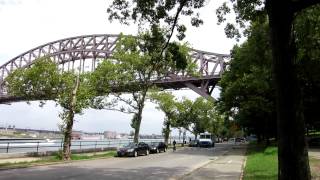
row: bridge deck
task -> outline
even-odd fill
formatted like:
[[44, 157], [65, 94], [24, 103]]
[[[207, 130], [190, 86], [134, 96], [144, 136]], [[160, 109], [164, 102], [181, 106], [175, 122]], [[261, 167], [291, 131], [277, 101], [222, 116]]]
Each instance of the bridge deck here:
[[[207, 76], [201, 77], [194, 78], [196, 77], [189, 77], [170, 79], [158, 80], [153, 82], [156, 86], [164, 90], [169, 89], [173, 89], [175, 90], [184, 88], [188, 88], [189, 87], [185, 84], [187, 83], [191, 83], [195, 86], [197, 87], [201, 87], [205, 81], [207, 84], [208, 82], [207, 86], [215, 86], [220, 79], [220, 76], [218, 75], [211, 75]], [[14, 102], [24, 101], [27, 99], [24, 97], [18, 97], [7, 95], [4, 95], [0, 96], [0, 104], [2, 104]], [[39, 98], [37, 99], [32, 99], [35, 100], [47, 100], [45, 99]]]

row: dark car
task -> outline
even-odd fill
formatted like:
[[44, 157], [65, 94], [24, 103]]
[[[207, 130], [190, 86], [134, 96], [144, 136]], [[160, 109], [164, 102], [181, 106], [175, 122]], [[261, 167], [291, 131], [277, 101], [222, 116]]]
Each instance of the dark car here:
[[149, 145], [143, 142], [139, 142], [138, 144], [134, 143], [130, 143], [127, 145], [119, 149], [117, 152], [118, 157], [127, 156], [137, 157], [139, 155], [148, 155], [150, 151]]
[[189, 144], [189, 147], [198, 147], [199, 145], [199, 141], [197, 140], [191, 140]]
[[320, 137], [316, 137], [318, 138], [311, 138], [308, 142], [309, 147], [320, 147]]
[[149, 142], [150, 152], [155, 153], [166, 152], [167, 146], [164, 142], [151, 142], [150, 144]]

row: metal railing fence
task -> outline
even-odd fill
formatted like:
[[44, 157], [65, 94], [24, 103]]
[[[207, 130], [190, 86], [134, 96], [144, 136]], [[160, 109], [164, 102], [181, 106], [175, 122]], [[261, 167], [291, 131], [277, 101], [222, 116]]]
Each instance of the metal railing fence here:
[[[51, 152], [55, 151], [59, 151], [63, 149], [63, 140], [53, 140], [49, 141], [43, 140], [36, 140], [32, 141], [0, 141], [0, 154], [3, 153], [37, 153], [50, 151]], [[93, 151], [102, 150], [106, 148], [117, 148], [127, 144], [134, 141], [132, 140], [134, 139], [114, 139], [110, 140], [73, 140], [71, 143], [71, 150], [87, 150], [89, 149]], [[152, 142], [160, 142], [164, 140], [162, 139], [140, 139], [141, 142], [151, 143]], [[176, 140], [178, 144], [179, 141]]]

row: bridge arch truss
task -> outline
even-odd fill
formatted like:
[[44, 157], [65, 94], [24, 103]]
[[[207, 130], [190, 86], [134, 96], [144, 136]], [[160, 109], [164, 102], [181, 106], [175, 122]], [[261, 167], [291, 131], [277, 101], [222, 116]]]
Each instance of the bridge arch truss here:
[[[93, 71], [102, 60], [112, 57], [119, 35], [111, 34], [96, 34], [92, 35], [86, 35], [67, 38], [55, 41], [36, 47], [17, 56], [0, 66], [0, 103], [11, 101], [15, 101], [15, 98], [8, 94], [6, 88], [5, 78], [15, 70], [21, 68], [28, 68], [38, 59], [42, 57], [49, 57], [57, 63], [62, 71], [66, 71], [76, 69], [76, 68], [83, 72], [86, 71]], [[200, 76], [197, 78], [179, 74], [170, 74], [166, 77], [154, 81], [154, 84], [165, 89], [172, 89], [189, 88], [198, 93], [198, 94], [207, 98], [211, 98], [212, 91], [225, 69], [227, 60], [229, 60], [230, 56], [226, 54], [222, 54], [214, 53], [193, 49], [190, 52], [193, 60], [197, 65]]]

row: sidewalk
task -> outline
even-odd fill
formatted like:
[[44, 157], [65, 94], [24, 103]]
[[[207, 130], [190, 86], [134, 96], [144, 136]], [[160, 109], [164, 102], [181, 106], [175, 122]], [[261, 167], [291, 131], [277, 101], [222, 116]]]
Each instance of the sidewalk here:
[[317, 159], [320, 159], [320, 149], [312, 148], [308, 150], [308, 152], [309, 156]]
[[0, 159], [0, 164], [9, 163], [13, 163], [26, 162], [30, 162], [39, 160], [42, 158], [36, 157], [23, 157], [19, 158], [12, 158], [4, 159]]
[[245, 155], [246, 147], [244, 146], [239, 146], [241, 147], [230, 149], [225, 155], [221, 156], [215, 160], [210, 161], [209, 163], [201, 167], [187, 175], [181, 178], [183, 180], [210, 180], [214, 179], [229, 180], [239, 180], [241, 176], [243, 165], [245, 159]]
[[[25, 156], [17, 157], [11, 156], [5, 157], [7, 156], [1, 157], [1, 154], [0, 157], [0, 165], [6, 163], [14, 163], [27, 162], [31, 162], [44, 159], [49, 157], [50, 156], [34, 157], [29, 157]], [[91, 156], [104, 154], [108, 152], [105, 151], [101, 151], [103, 152], [98, 152], [82, 153], [75, 153], [72, 155], [74, 155]]]

